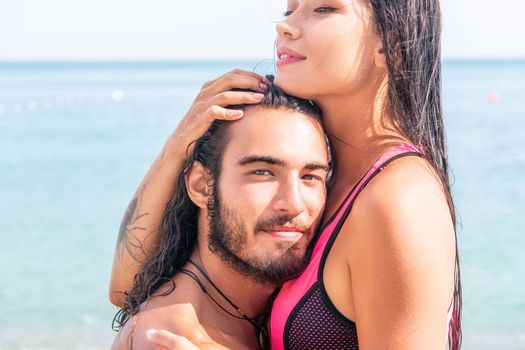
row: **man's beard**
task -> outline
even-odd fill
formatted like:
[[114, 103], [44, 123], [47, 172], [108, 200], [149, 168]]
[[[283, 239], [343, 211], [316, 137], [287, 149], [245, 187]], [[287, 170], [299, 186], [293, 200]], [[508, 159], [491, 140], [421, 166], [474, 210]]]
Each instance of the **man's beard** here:
[[[228, 208], [222, 204], [218, 194], [218, 190], [216, 187], [208, 202], [210, 231], [208, 239], [208, 246], [211, 251], [216, 254], [226, 263], [240, 273], [258, 283], [270, 286], [279, 286], [288, 280], [298, 277], [307, 265], [308, 260], [306, 252], [300, 252], [298, 245], [292, 242], [276, 241], [277, 249], [283, 252], [280, 256], [275, 256], [271, 250], [267, 256], [260, 255], [240, 257], [240, 255], [247, 246], [248, 231], [243, 220], [235, 211]], [[261, 229], [290, 224], [296, 227], [304, 227], [288, 216], [277, 216], [271, 219], [257, 221], [254, 227], [254, 235], [258, 234]]]

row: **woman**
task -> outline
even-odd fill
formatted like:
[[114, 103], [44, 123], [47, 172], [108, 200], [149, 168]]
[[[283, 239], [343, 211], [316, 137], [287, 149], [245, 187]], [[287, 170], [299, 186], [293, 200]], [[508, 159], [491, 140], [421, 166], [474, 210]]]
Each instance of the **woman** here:
[[[325, 128], [330, 140], [334, 164], [333, 181], [327, 200], [324, 224], [315, 246], [312, 261], [303, 275], [296, 280], [286, 283], [275, 302], [270, 321], [272, 348], [319, 348], [380, 349], [445, 348], [445, 332], [451, 349], [460, 348], [460, 319], [461, 299], [457, 245], [455, 235], [455, 213], [450, 191], [440, 96], [440, 16], [438, 0], [409, 0], [401, 2], [388, 0], [290, 0], [283, 21], [278, 24], [276, 83], [288, 93], [315, 101], [323, 110]], [[220, 106], [249, 102], [249, 96], [226, 92], [235, 87], [254, 89], [265, 86], [256, 75], [237, 72], [212, 82], [203, 88], [194, 105], [166, 146], [164, 154], [178, 153], [179, 165], [184, 158], [182, 148], [207, 128], [213, 118], [235, 117], [235, 111], [225, 112]], [[139, 209], [151, 214], [141, 218], [142, 225], [154, 230], [172, 189], [169, 184], [181, 167], [165, 164], [161, 155], [139, 189]], [[123, 273], [137, 250], [130, 247], [135, 242], [151, 251], [155, 237], [131, 233], [127, 253], [115, 261], [112, 290], [127, 290], [132, 272]], [[201, 110], [216, 109], [216, 116]], [[133, 210], [137, 219], [143, 213]]]

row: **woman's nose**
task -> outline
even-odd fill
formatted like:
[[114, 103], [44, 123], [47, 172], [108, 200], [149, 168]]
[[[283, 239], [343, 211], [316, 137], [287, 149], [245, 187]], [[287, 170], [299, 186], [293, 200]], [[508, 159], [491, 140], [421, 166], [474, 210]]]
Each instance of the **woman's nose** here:
[[298, 26], [293, 23], [292, 22], [290, 17], [289, 17], [276, 24], [276, 30], [279, 38], [282, 39], [297, 39], [300, 35], [300, 30]]

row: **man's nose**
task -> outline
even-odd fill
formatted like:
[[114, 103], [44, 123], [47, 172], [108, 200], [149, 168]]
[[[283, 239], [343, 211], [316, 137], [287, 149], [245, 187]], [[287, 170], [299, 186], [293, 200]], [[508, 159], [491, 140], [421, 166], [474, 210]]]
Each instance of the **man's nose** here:
[[301, 188], [301, 184], [300, 179], [296, 178], [291, 178], [281, 185], [279, 191], [278, 195], [275, 201], [275, 210], [283, 214], [294, 216], [298, 215], [305, 210], [305, 205], [303, 196]]

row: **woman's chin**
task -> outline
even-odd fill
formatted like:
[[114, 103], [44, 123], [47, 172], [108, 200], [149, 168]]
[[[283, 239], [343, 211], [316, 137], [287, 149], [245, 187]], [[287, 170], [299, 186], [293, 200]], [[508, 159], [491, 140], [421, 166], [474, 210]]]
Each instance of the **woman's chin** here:
[[290, 95], [301, 98], [306, 99], [310, 99], [312, 95], [311, 86], [312, 85], [308, 82], [300, 79], [296, 76], [286, 73], [277, 73], [275, 77], [274, 83], [278, 86], [285, 92]]

